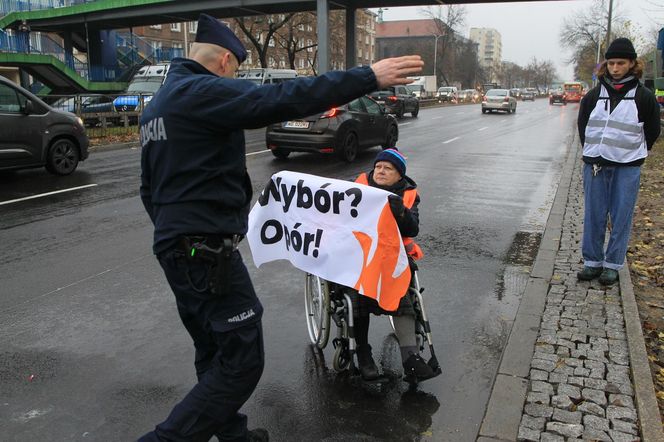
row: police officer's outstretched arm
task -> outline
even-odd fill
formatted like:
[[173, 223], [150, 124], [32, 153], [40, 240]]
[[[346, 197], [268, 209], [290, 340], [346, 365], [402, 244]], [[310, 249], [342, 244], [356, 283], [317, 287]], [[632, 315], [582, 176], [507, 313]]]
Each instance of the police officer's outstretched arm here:
[[219, 124], [227, 124], [247, 129], [263, 127], [269, 124], [296, 118], [300, 118], [328, 110], [332, 107], [344, 104], [354, 99], [389, 85], [408, 84], [414, 81], [405, 77], [421, 72], [423, 62], [419, 56], [404, 56], [382, 60], [369, 67], [359, 67], [344, 71], [332, 71], [316, 77], [297, 78], [280, 84], [255, 87], [239, 81], [236, 87], [237, 95], [230, 100], [220, 98], [219, 102], [211, 104], [216, 108], [212, 113], [220, 116]]

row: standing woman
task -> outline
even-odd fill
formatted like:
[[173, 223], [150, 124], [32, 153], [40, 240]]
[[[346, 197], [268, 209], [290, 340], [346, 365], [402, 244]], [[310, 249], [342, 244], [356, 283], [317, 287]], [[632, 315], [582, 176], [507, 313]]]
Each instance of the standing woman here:
[[[653, 93], [642, 85], [639, 80], [643, 73], [644, 63], [638, 59], [632, 41], [626, 38], [617, 38], [609, 46], [598, 72], [599, 84], [581, 100], [578, 118], [578, 129], [583, 148], [584, 167], [583, 171], [585, 212], [582, 245], [584, 268], [576, 276], [581, 280], [591, 280], [598, 277], [601, 284], [610, 285], [618, 281], [618, 272], [624, 264], [640, 182], [640, 168], [660, 133], [660, 108]], [[611, 230], [607, 247], [604, 248], [608, 214], [611, 220]]]

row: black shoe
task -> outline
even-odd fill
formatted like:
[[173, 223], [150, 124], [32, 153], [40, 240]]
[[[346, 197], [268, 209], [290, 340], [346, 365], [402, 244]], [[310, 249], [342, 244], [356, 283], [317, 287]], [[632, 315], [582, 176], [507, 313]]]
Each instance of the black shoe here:
[[420, 355], [411, 353], [407, 360], [403, 363], [404, 371], [404, 377], [407, 382], [416, 382], [429, 379], [438, 375], [432, 368]]
[[594, 267], [584, 266], [583, 270], [577, 273], [577, 279], [584, 281], [589, 281], [599, 277], [603, 270], [602, 267]]
[[618, 271], [614, 270], [615, 269], [604, 268], [599, 277], [599, 282], [604, 285], [611, 285], [618, 281], [619, 275], [618, 276]]
[[250, 442], [269, 442], [269, 435], [267, 430], [260, 428], [255, 428], [257, 429], [249, 430], [247, 434], [248, 440]]
[[357, 347], [357, 353], [359, 368], [361, 375], [364, 380], [374, 380], [379, 378], [380, 374], [378, 368], [375, 363], [372, 356], [371, 349], [371, 345], [365, 345]]

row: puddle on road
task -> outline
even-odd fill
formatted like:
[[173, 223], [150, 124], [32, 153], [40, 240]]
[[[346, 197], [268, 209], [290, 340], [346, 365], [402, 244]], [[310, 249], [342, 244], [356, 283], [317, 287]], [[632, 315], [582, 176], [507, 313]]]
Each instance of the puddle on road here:
[[517, 265], [532, 266], [538, 251], [542, 236], [542, 232], [531, 232], [521, 231], [516, 233], [515, 237], [506, 255], [504, 262], [509, 265]]

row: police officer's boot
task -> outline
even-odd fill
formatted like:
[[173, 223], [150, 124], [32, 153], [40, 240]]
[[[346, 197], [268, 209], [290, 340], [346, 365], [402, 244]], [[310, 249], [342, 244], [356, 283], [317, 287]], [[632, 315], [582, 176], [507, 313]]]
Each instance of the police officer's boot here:
[[373, 359], [370, 345], [366, 344], [367, 345], [361, 345], [357, 347], [357, 354], [358, 358], [359, 368], [361, 375], [364, 380], [374, 380], [380, 377], [378, 368], [375, 363]]
[[260, 428], [255, 428], [257, 429], [249, 430], [247, 434], [249, 442], [269, 442], [269, 435], [267, 430]]

